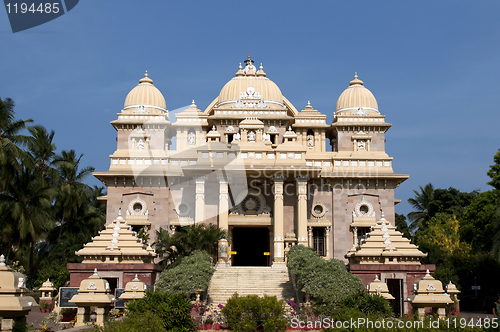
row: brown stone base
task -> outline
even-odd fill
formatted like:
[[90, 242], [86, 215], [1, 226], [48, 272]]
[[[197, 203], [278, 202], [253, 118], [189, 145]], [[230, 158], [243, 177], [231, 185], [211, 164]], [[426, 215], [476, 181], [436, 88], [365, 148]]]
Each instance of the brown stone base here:
[[153, 286], [156, 281], [159, 277], [162, 267], [159, 265], [151, 263], [140, 264], [92, 263], [68, 263], [67, 267], [70, 273], [70, 283], [69, 287], [79, 287], [82, 280], [86, 279], [94, 273], [94, 269], [97, 268], [99, 276], [103, 278], [118, 278], [118, 288], [124, 288], [126, 284], [134, 279], [137, 273], [139, 279], [147, 285]]
[[[350, 264], [348, 267], [351, 273], [356, 274], [363, 282], [365, 286], [373, 281], [377, 275], [380, 280], [384, 281], [389, 278], [394, 279], [403, 279], [403, 299], [405, 302], [408, 296], [413, 295], [413, 284], [424, 277], [427, 269], [428, 269], [431, 274], [435, 271], [435, 265], [433, 264], [422, 265], [402, 264]], [[403, 306], [405, 314], [412, 313], [412, 306], [406, 301]]]

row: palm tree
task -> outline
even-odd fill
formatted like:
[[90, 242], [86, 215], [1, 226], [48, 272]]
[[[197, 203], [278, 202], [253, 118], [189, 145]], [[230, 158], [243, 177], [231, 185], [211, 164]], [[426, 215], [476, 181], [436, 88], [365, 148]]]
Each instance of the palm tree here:
[[0, 190], [3, 190], [3, 185], [7, 180], [8, 182], [11, 172], [20, 170], [19, 159], [24, 152], [20, 147], [26, 143], [27, 137], [23, 135], [19, 135], [19, 132], [26, 128], [26, 124], [32, 122], [32, 119], [24, 120], [15, 120], [14, 103], [9, 97], [4, 100], [0, 99], [0, 171]]
[[[195, 250], [200, 250], [208, 252], [215, 260], [217, 258], [218, 248], [218, 241], [222, 239], [228, 239], [228, 235], [227, 231], [219, 228], [215, 225], [211, 224], [207, 225], [203, 224], [195, 224], [195, 225], [183, 227], [173, 235], [162, 229], [156, 232], [157, 241], [153, 244], [160, 258], [167, 258], [168, 262], [173, 266], [177, 265], [183, 257], [187, 257]], [[167, 263], [165, 260], [161, 263]]]
[[48, 181], [50, 183], [54, 183], [56, 179], [57, 175], [54, 168], [52, 166], [54, 159], [56, 147], [53, 140], [55, 134], [52, 129], [49, 134], [46, 128], [40, 125], [36, 125], [28, 127], [28, 130], [31, 136], [27, 138], [26, 144], [29, 162], [31, 163], [32, 167], [38, 171], [44, 181]]
[[28, 250], [29, 255], [28, 270], [28, 278], [31, 279], [34, 271], [34, 266], [33, 262], [36, 243], [46, 235], [54, 226], [54, 222], [51, 211], [52, 206], [51, 203], [56, 193], [56, 189], [42, 180], [38, 171], [29, 165], [23, 164], [20, 172], [13, 173], [9, 182], [5, 183], [4, 191], [0, 193], [1, 211], [0, 209], [1, 218], [7, 222], [10, 226], [9, 230], [11, 231], [10, 248], [16, 246], [17, 250]]
[[411, 230], [415, 230], [418, 227], [424, 226], [428, 218], [429, 206], [433, 199], [434, 189], [432, 184], [428, 183], [425, 187], [419, 186], [420, 189], [420, 193], [414, 190], [415, 198], [408, 198], [408, 203], [410, 203], [414, 210], [407, 215], [410, 222], [409, 226]]
[[68, 222], [70, 227], [79, 229], [79, 225], [75, 222], [84, 212], [87, 206], [88, 201], [92, 191], [90, 187], [82, 182], [86, 178], [94, 171], [94, 167], [86, 167], [79, 171], [80, 162], [83, 155], [77, 156], [74, 150], [62, 151], [60, 155], [55, 156], [53, 163], [56, 167], [58, 172], [58, 191], [55, 201], [56, 216], [60, 223], [59, 228], [59, 236], [63, 234], [63, 229]]

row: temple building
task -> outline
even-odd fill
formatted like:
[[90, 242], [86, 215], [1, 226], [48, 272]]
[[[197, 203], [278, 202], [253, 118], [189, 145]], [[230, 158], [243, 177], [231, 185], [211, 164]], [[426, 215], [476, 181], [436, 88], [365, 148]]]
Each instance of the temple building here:
[[[110, 170], [93, 173], [107, 188], [107, 221], [109, 232], [113, 231], [118, 215], [133, 232], [145, 227], [153, 240], [155, 230], [162, 228], [174, 232], [183, 226], [201, 223], [211, 223], [229, 231], [230, 241], [220, 241], [217, 267], [242, 266], [259, 266], [284, 267], [286, 247], [294, 245], [310, 246], [326, 259], [333, 258], [344, 260], [361, 257], [365, 251], [355, 254], [351, 251], [368, 240], [366, 235], [381, 218], [389, 225], [394, 225], [395, 189], [410, 176], [393, 172], [392, 158], [385, 152], [385, 133], [391, 126], [380, 111], [375, 98], [356, 74], [338, 96], [337, 103], [321, 113], [309, 102], [299, 111], [282, 93], [279, 87], [267, 76], [262, 64], [257, 68], [250, 56], [202, 112], [194, 102], [178, 114], [169, 114], [166, 101], [147, 73], [127, 95], [122, 109], [111, 123], [117, 132], [117, 149], [110, 157]], [[416, 264], [420, 255], [410, 250], [413, 256], [404, 259], [405, 263]], [[88, 261], [99, 259], [87, 245]], [[327, 113], [334, 115], [332, 123], [327, 122]]]

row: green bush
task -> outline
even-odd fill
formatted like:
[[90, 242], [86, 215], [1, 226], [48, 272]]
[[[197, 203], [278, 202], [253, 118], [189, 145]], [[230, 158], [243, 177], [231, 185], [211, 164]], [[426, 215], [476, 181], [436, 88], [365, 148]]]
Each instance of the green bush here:
[[141, 313], [131, 314], [127, 316], [122, 320], [116, 320], [108, 322], [104, 328], [97, 326], [94, 327], [94, 332], [167, 332], [167, 329], [164, 327], [162, 319], [151, 312], [145, 312]]
[[340, 305], [341, 306], [340, 310], [344, 310], [346, 308], [352, 308], [358, 310], [364, 314], [369, 315], [377, 315], [387, 317], [394, 315], [392, 309], [388, 301], [382, 296], [378, 294], [369, 294], [361, 292], [354, 297], [350, 297], [343, 300]]
[[315, 310], [321, 313], [332, 306], [347, 298], [355, 296], [364, 290], [364, 286], [361, 280], [355, 275], [349, 272], [343, 262], [337, 259], [325, 260], [311, 249], [300, 245], [298, 246], [293, 246], [287, 254], [288, 260], [288, 266], [291, 272], [297, 276], [297, 287], [306, 291], [311, 297], [311, 301]]
[[256, 295], [248, 295], [244, 297], [240, 297], [235, 293], [227, 302], [226, 306], [222, 307], [222, 311], [230, 328], [235, 332], [247, 332], [254, 331], [262, 327], [267, 331], [284, 331], [287, 325], [287, 321], [285, 317], [284, 304], [284, 300], [279, 300], [274, 296], [269, 296], [265, 295], [261, 298]]
[[198, 250], [193, 252], [190, 256], [184, 258], [180, 264], [173, 268], [164, 270], [161, 274], [159, 279], [155, 284], [157, 291], [188, 296], [193, 293], [198, 289], [207, 290], [211, 278], [215, 270], [212, 266], [211, 256], [207, 252]]
[[[183, 296], [178, 294], [172, 294], [157, 292], [147, 292], [145, 297], [141, 299], [130, 301], [127, 305], [127, 319], [135, 319], [134, 323], [150, 317], [145, 314], [152, 314], [160, 320], [164, 329], [168, 331], [181, 332], [195, 331], [195, 325], [191, 316], [191, 304], [189, 300]], [[146, 319], [145, 321], [149, 327], [149, 323]], [[140, 329], [136, 331], [145, 331]], [[141, 326], [138, 322], [139, 327]]]

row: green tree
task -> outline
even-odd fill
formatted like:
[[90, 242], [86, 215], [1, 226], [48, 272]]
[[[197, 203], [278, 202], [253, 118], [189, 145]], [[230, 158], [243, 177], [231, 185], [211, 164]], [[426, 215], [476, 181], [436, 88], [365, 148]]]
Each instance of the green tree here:
[[[21, 148], [27, 141], [27, 136], [18, 134], [25, 128], [27, 124], [33, 121], [32, 119], [24, 120], [16, 120], [14, 108], [15, 105], [13, 100], [9, 98], [2, 100], [0, 97], [0, 166], [2, 166], [2, 170], [9, 171], [11, 168], [4, 169], [3, 166], [10, 165], [20, 157], [23, 152]], [[2, 174], [2, 181], [8, 178], [8, 172]]]
[[[92, 195], [92, 189], [82, 181], [89, 176], [94, 171], [94, 167], [86, 167], [79, 171], [80, 162], [83, 155], [77, 156], [74, 150], [69, 151], [62, 151], [60, 155], [55, 156], [53, 164], [56, 165], [58, 176], [57, 184], [58, 188], [58, 192], [55, 198], [55, 205], [56, 217], [59, 221], [58, 231], [60, 236], [62, 236], [64, 227], [68, 227], [70, 232], [74, 233], [81, 232], [84, 225], [78, 222], [88, 206], [89, 200], [89, 196]], [[94, 232], [90, 231], [89, 236]]]
[[420, 186], [420, 193], [414, 190], [415, 198], [409, 198], [408, 201], [414, 210], [408, 214], [408, 218], [410, 222], [409, 228], [414, 231], [418, 227], [423, 226], [428, 219], [429, 209], [430, 204], [433, 198], [434, 190], [433, 184], [429, 183], [424, 187]]
[[428, 217], [430, 218], [434, 217], [438, 213], [444, 213], [454, 215], [458, 218], [462, 216], [467, 206], [469, 206], [474, 199], [478, 194], [476, 190], [469, 193], [460, 191], [455, 188], [451, 187], [447, 189], [435, 189], [433, 195], [432, 199], [429, 204], [428, 209]]
[[52, 186], [45, 183], [41, 179], [39, 173], [33, 168], [28, 165], [23, 165], [22, 170], [11, 175], [11, 180], [6, 184], [4, 192], [0, 194], [1, 212], [2, 219], [7, 220], [11, 227], [10, 229], [11, 239], [10, 247], [16, 246], [20, 250], [27, 249], [29, 253], [28, 264], [28, 279], [32, 278], [34, 271], [34, 256], [37, 242], [43, 238], [54, 227], [55, 223], [51, 213], [51, 202], [56, 193], [56, 189]]
[[406, 239], [411, 239], [411, 230], [408, 225], [406, 219], [405, 215], [396, 213], [395, 216], [395, 225], [398, 231], [402, 233], [404, 237], [408, 238]]
[[500, 192], [497, 190], [492, 190], [478, 194], [466, 209], [463, 215], [460, 219], [461, 228], [460, 229], [461, 240], [471, 244], [473, 250], [477, 252], [480, 251], [491, 251], [493, 244], [494, 224], [496, 211], [500, 205]]
[[493, 186], [496, 190], [500, 190], [500, 148], [496, 154], [495, 153], [494, 160], [495, 164], [490, 166], [490, 170], [486, 173], [491, 179], [492, 180], [486, 184]]
[[184, 257], [189, 256], [194, 250], [200, 250], [208, 252], [214, 259], [217, 257], [218, 245], [218, 241], [222, 239], [227, 239], [228, 235], [227, 231], [219, 228], [215, 225], [196, 224], [196, 225], [187, 226], [182, 228], [173, 235], [171, 235], [165, 230], [161, 229], [156, 232], [156, 240], [153, 245], [160, 258], [164, 258], [164, 264], [169, 264], [174, 267]]
[[457, 284], [459, 283], [458, 273], [458, 269], [468, 264], [472, 256], [472, 249], [470, 244], [460, 240], [460, 224], [456, 216], [443, 213], [439, 213], [430, 219], [426, 228], [418, 230], [415, 238], [420, 250], [429, 254], [424, 260], [427, 263], [436, 264], [436, 271], [433, 276], [443, 282], [448, 283], [450, 280]]

